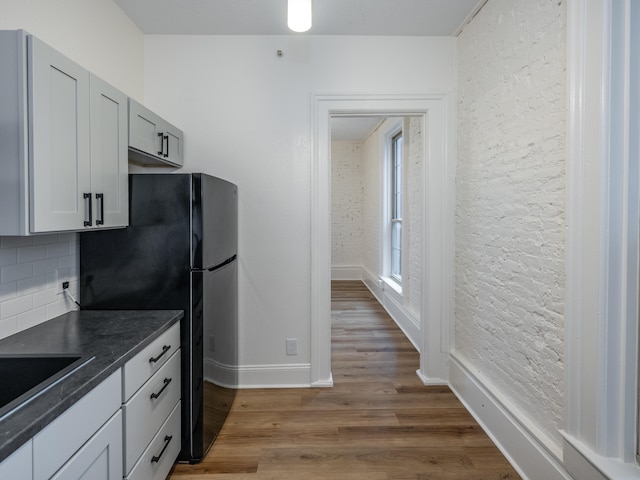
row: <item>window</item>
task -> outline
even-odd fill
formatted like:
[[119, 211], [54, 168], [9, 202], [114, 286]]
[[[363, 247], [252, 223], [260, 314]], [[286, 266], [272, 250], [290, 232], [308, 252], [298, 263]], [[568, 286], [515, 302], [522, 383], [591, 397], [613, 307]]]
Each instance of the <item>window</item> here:
[[390, 194], [390, 230], [391, 234], [390, 249], [390, 263], [391, 267], [390, 274], [396, 281], [401, 282], [402, 274], [402, 169], [402, 150], [403, 140], [402, 131], [391, 138], [391, 146], [390, 177], [391, 181]]

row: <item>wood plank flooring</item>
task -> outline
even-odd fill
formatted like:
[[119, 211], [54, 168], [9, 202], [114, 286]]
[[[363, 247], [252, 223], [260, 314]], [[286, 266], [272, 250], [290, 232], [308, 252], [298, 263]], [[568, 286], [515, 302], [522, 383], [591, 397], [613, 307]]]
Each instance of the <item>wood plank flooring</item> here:
[[332, 282], [332, 369], [335, 387], [316, 389], [250, 389], [238, 391], [232, 409], [220, 434], [206, 458], [198, 465], [176, 465], [169, 478], [173, 480], [431, 480], [455, 480], [516, 479], [520, 478], [447, 386], [426, 387], [420, 382], [415, 372], [419, 365], [419, 354], [362, 283]]

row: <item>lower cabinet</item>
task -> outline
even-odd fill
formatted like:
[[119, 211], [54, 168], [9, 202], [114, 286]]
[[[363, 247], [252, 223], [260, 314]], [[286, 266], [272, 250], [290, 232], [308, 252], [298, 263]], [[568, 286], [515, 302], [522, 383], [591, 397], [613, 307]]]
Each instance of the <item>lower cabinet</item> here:
[[125, 480], [164, 480], [170, 471], [181, 449], [181, 402], [178, 402], [168, 418], [155, 435], [146, 449]]
[[[115, 414], [120, 412], [121, 384], [121, 370], [117, 371], [91, 391], [33, 438], [33, 480], [49, 480], [91, 439], [98, 433], [101, 429]], [[117, 443], [111, 446], [115, 450], [122, 448], [122, 434]], [[119, 478], [112, 472], [104, 472], [112, 476], [96, 477], [112, 479]]]
[[32, 465], [32, 446], [33, 442], [30, 440], [13, 453], [6, 459], [0, 463], [0, 479], [25, 480], [33, 480]]
[[0, 480], [123, 480], [164, 480], [168, 475], [181, 449], [181, 392], [179, 325], [175, 325], [129, 361], [7, 458], [0, 463]]
[[114, 480], [122, 478], [122, 415], [119, 411], [67, 462], [51, 479], [54, 480]]
[[180, 367], [179, 328], [176, 326], [166, 332], [135, 357], [128, 361], [123, 368], [124, 378], [123, 405], [124, 475], [127, 480], [164, 480], [168, 474], [181, 449], [181, 415], [180, 410], [181, 380]]

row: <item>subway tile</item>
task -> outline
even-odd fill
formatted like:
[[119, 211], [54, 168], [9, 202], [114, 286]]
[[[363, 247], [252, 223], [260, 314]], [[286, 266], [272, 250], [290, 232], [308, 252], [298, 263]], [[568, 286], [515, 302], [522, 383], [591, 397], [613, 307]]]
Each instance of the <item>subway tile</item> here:
[[68, 255], [59, 257], [59, 268], [69, 268], [71, 272], [78, 272], [78, 255]]
[[51, 319], [60, 315], [62, 315], [74, 309], [72, 302], [62, 299], [53, 303], [47, 304], [46, 307], [47, 315], [47, 319]]
[[17, 264], [17, 248], [4, 248], [0, 250], [0, 267], [7, 265]]
[[46, 275], [41, 275], [22, 280], [18, 282], [18, 292], [20, 296], [35, 293], [47, 288]]
[[59, 238], [58, 242], [61, 243], [68, 243], [73, 245], [74, 244], [78, 243], [78, 234], [76, 233], [61, 233], [60, 235], [59, 233]]
[[5, 338], [18, 332], [19, 330], [17, 321], [18, 317], [14, 316], [4, 319], [0, 319], [0, 339]]
[[39, 307], [58, 301], [62, 294], [58, 295], [57, 293], [57, 289], [54, 287], [32, 294], [33, 300], [33, 307], [35, 308]]
[[33, 274], [35, 275], [55, 273], [58, 268], [59, 261], [58, 258], [52, 258], [50, 259], [37, 261], [33, 262]]
[[21, 247], [17, 248], [17, 263], [25, 263], [40, 260], [47, 258], [47, 247], [44, 245], [38, 245], [34, 246]]
[[2, 248], [19, 247], [28, 246], [33, 244], [33, 237], [9, 236], [0, 237], [0, 247]]
[[59, 235], [57, 234], [47, 234], [45, 235], [37, 235], [32, 237], [33, 239], [33, 245], [45, 245], [59, 242]]
[[18, 295], [18, 282], [11, 282], [13, 283], [0, 284], [0, 303], [9, 300], [16, 298]]
[[18, 316], [17, 323], [18, 328], [21, 330], [32, 327], [41, 323], [45, 322], [47, 319], [47, 311], [46, 307], [42, 307], [33, 309]]
[[0, 267], [0, 283], [6, 283], [13, 282], [29, 278], [33, 275], [33, 263], [24, 263], [26, 264], [9, 265]]
[[52, 258], [56, 257], [66, 256], [71, 254], [71, 245], [68, 243], [55, 243], [46, 245], [46, 258]]
[[18, 315], [27, 311], [33, 308], [33, 299], [31, 295], [26, 295], [28, 296], [18, 297], [14, 299], [2, 302], [0, 305], [0, 318], [4, 319], [13, 316]]

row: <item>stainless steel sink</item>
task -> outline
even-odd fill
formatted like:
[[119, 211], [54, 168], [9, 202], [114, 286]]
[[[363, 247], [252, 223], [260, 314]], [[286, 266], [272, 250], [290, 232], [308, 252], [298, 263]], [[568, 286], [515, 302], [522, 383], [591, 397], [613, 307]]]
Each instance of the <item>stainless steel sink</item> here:
[[57, 354], [0, 354], [0, 409], [0, 418], [4, 417], [9, 412], [38, 395], [92, 359], [92, 356]]

